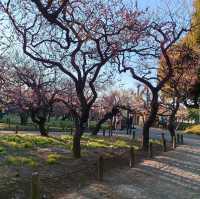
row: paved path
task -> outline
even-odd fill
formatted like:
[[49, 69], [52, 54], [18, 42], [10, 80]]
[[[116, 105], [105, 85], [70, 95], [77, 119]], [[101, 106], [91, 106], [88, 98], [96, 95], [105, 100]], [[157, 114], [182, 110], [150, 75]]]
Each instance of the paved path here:
[[[165, 133], [165, 137], [170, 140], [170, 135], [168, 131], [169, 130], [165, 130], [157, 128], [150, 128], [150, 138], [158, 139], [161, 138], [161, 134], [164, 133]], [[140, 127], [136, 127], [135, 131], [134, 129], [136, 137], [137, 138], [141, 138], [142, 136], [142, 130], [144, 130]], [[126, 132], [124, 131], [116, 131], [117, 134], [122, 135], [126, 135]]]
[[174, 151], [170, 151], [154, 158], [151, 160], [145, 160], [135, 167], [137, 168], [129, 169], [127, 168], [114, 170], [106, 175], [103, 183], [94, 183], [84, 188], [73, 193], [69, 193], [63, 196], [58, 199], [200, 199], [200, 142], [199, 137], [195, 136], [185, 136], [185, 145], [181, 145]]
[[[164, 129], [154, 128], [150, 128], [150, 138], [155, 139], [161, 139], [162, 136], [161, 135], [163, 132], [165, 135], [165, 139], [166, 137], [167, 141], [171, 141], [171, 137], [168, 130]], [[198, 135], [188, 134], [184, 134], [184, 138], [188, 139], [187, 140], [187, 143], [192, 143], [190, 142], [194, 143], [195, 139], [196, 141], [197, 139], [200, 144], [200, 136]], [[115, 130], [117, 131], [113, 131], [113, 135], [121, 136], [126, 137], [132, 137], [132, 135], [127, 135], [125, 130]], [[133, 131], [135, 131], [135, 135], [137, 139], [141, 139], [142, 137], [142, 128], [140, 127], [135, 127], [137, 128]], [[184, 133], [181, 131], [177, 131], [177, 133]], [[102, 133], [103, 132], [99, 133], [102, 134]]]

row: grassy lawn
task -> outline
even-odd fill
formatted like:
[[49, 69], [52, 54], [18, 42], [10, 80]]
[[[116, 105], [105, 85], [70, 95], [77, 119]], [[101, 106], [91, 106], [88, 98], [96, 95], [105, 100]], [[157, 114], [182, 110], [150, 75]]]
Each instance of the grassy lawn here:
[[[0, 198], [12, 198], [14, 193], [18, 191], [24, 192], [25, 196], [20, 196], [21, 199], [26, 198], [30, 193], [30, 181], [32, 172], [38, 171], [42, 177], [43, 181], [48, 181], [48, 185], [42, 186], [42, 188], [47, 194], [57, 192], [53, 189], [60, 189], [62, 183], [67, 182], [72, 183], [73, 180], [80, 183], [86, 179], [88, 175], [84, 173], [89, 168], [94, 169], [94, 165], [100, 155], [111, 158], [128, 150], [130, 146], [134, 146], [135, 150], [139, 150], [140, 143], [137, 141], [132, 142], [129, 138], [115, 137], [91, 136], [87, 135], [83, 136], [81, 143], [82, 149], [82, 159], [74, 159], [72, 153], [72, 135], [63, 135], [46, 137], [42, 137], [38, 135], [28, 133], [30, 134], [0, 134]], [[73, 173], [74, 171], [76, 177], [72, 180], [67, 177], [69, 173]], [[82, 168], [81, 175], [77, 173]], [[51, 181], [47, 179], [51, 176]]]
[[[69, 191], [67, 189], [72, 189], [78, 186], [83, 186], [88, 182], [92, 180], [96, 180], [97, 170], [97, 161], [99, 156], [102, 155], [105, 159], [105, 168], [110, 169], [124, 165], [128, 166], [129, 156], [129, 149], [131, 145], [138, 151], [140, 146], [140, 141], [134, 140], [134, 141], [129, 138], [119, 137], [114, 136], [110, 137], [96, 136], [84, 135], [81, 140], [82, 154], [82, 159], [75, 159], [72, 154], [72, 141], [73, 137], [70, 135], [56, 135], [47, 137], [43, 137], [39, 135], [30, 133], [24, 134], [6, 134], [0, 133], [0, 198], [16, 198], [25, 199], [30, 197], [30, 192], [31, 176], [34, 171], [37, 171], [40, 175], [41, 180], [40, 184], [42, 192], [52, 199], [57, 198], [56, 194]], [[151, 140], [155, 145], [159, 145], [161, 141]]]
[[[59, 163], [59, 160], [64, 159], [69, 157], [72, 158], [71, 150], [72, 148], [72, 135], [66, 135], [46, 137], [42, 137], [38, 135], [30, 134], [5, 135], [0, 134], [0, 156], [2, 160], [0, 164], [32, 166], [35, 167], [40, 163], [44, 164], [48, 163], [52, 164], [55, 163]], [[83, 156], [89, 155], [88, 150], [91, 149], [108, 149], [125, 148], [129, 148], [131, 143], [128, 139], [112, 137], [88, 136], [83, 136], [81, 143], [83, 151]], [[41, 156], [37, 153], [42, 149], [44, 152], [44, 149], [50, 149], [46, 151], [47, 156], [41, 159]], [[135, 149], [139, 149], [139, 143], [135, 141], [134, 145]], [[58, 151], [65, 151], [68, 155], [64, 156], [65, 155], [60, 155]], [[54, 153], [49, 152], [53, 147], [57, 152], [52, 152]]]
[[194, 125], [190, 127], [186, 128], [185, 132], [188, 133], [193, 134], [200, 135], [200, 124], [195, 124], [197, 125]]

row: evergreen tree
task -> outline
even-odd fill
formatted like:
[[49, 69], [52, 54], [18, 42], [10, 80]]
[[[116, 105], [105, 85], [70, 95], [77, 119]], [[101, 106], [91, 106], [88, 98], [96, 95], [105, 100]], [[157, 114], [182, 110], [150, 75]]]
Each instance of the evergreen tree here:
[[186, 41], [191, 47], [198, 48], [199, 50], [200, 46], [200, 1], [198, 0], [193, 0], [194, 11], [192, 17], [192, 31], [189, 33], [188, 34], [185, 38]]

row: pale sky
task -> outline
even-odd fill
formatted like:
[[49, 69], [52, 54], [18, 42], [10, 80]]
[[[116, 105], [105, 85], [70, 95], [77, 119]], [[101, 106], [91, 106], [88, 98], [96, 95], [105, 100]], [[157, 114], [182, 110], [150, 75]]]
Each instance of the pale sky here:
[[[176, 10], [180, 11], [182, 9], [183, 11], [182, 15], [186, 15], [189, 13], [191, 13], [192, 7], [192, 0], [137, 0], [138, 8], [141, 9], [149, 8], [150, 11], [156, 13], [160, 13], [160, 11], [169, 9]], [[126, 88], [130, 88], [134, 89], [134, 86], [135, 88], [137, 83], [136, 83], [129, 74], [121, 74], [121, 79], [122, 81], [118, 83], [115, 87], [118, 88], [123, 82], [123, 87]], [[129, 5], [130, 2], [134, 2], [136, 0], [126, 0]], [[181, 8], [185, 8], [183, 9]]]
[[[179, 11], [179, 15], [191, 15], [192, 11], [192, 0], [137, 0], [138, 8], [142, 9], [147, 8], [149, 8], [150, 11], [155, 13], [157, 14], [160, 12], [164, 12], [168, 9], [173, 10], [176, 14], [176, 12], [178, 13]], [[135, 90], [138, 82], [132, 79], [133, 78], [129, 75], [131, 74], [122, 74], [121, 77], [121, 82], [119, 82], [119, 84], [120, 86], [122, 82], [123, 83], [123, 87], [126, 88], [131, 88]], [[116, 85], [116, 88], [118, 88], [118, 85]], [[126, 1], [130, 2], [129, 0]]]

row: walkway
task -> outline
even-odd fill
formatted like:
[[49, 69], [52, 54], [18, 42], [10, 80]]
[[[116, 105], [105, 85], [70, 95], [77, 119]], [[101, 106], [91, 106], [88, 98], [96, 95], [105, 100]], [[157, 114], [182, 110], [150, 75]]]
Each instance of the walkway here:
[[136, 168], [130, 169], [127, 168], [114, 170], [106, 174], [105, 178], [103, 183], [95, 183], [91, 184], [84, 188], [73, 193], [67, 194], [58, 199], [200, 199], [200, 143], [199, 139], [196, 139], [196, 136], [188, 136], [185, 140], [186, 145], [182, 145], [178, 147], [175, 151], [170, 151], [154, 158], [151, 160], [146, 160], [140, 163]]

